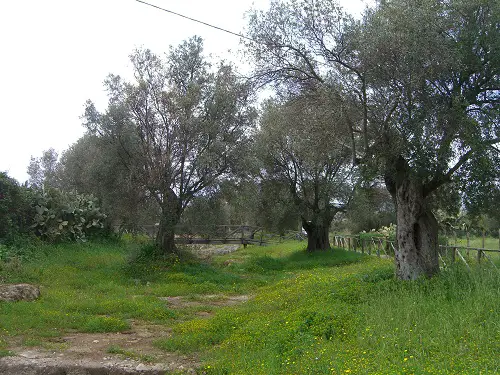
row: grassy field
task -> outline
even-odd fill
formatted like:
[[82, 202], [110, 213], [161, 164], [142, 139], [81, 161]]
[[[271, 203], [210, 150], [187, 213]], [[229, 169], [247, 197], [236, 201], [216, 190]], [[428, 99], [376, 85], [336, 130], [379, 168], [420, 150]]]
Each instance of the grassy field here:
[[[303, 252], [304, 243], [287, 243], [271, 247], [251, 247], [201, 262], [190, 258], [165, 261], [129, 261], [135, 246], [123, 243], [95, 244], [63, 245], [43, 248], [37, 259], [25, 263], [13, 262], [0, 264], [0, 281], [5, 282], [30, 282], [41, 285], [43, 297], [36, 302], [0, 303], [0, 356], [9, 354], [7, 342], [17, 337], [25, 346], [44, 346], [53, 338], [68, 332], [116, 332], [129, 330], [131, 319], [173, 327], [173, 335], [168, 339], [159, 340], [154, 344], [163, 350], [198, 354], [204, 363], [199, 374], [497, 374], [500, 369], [500, 273], [484, 265], [469, 272], [460, 267], [447, 269], [440, 277], [408, 283], [394, 280], [392, 261], [336, 250], [311, 254]], [[161, 297], [181, 296], [198, 301], [213, 295], [235, 296], [245, 295], [251, 297], [249, 301], [238, 305], [220, 307], [195, 305], [172, 310]], [[195, 313], [201, 309], [212, 313], [201, 318]], [[109, 348], [110, 353], [124, 351], [119, 348]]]
[[[499, 249], [499, 242], [498, 238], [490, 237], [486, 237], [485, 239], [485, 243], [484, 248], [491, 249]], [[482, 248], [483, 247], [482, 242], [482, 237], [473, 236], [471, 237], [470, 238], [470, 247]], [[465, 238], [457, 238], [457, 244], [458, 244], [462, 246], [467, 246], [467, 239]], [[453, 237], [451, 237], [449, 241], [451, 245], [455, 243], [455, 242]]]

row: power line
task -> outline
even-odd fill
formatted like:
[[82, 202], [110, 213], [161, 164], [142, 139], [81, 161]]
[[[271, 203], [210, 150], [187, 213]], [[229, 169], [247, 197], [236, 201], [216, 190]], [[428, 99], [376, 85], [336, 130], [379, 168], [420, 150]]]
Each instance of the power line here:
[[[169, 10], [147, 2], [142, 0], [135, 0], [138, 2], [151, 7], [183, 18], [204, 25], [230, 34], [242, 38], [249, 40], [255, 43], [267, 46], [267, 43], [252, 38], [223, 28], [203, 21], [195, 19], [191, 17]], [[319, 64], [328, 67], [329, 65], [323, 62], [313, 58], [310, 58], [311, 61]], [[308, 60], [304, 56], [300, 56], [305, 60]]]
[[251, 38], [246, 36], [226, 29], [210, 24], [206, 22], [195, 19], [184, 15], [164, 8], [158, 6], [141, 0], [135, 0], [138, 2], [143, 4], [163, 11], [189, 20], [194, 22], [199, 23], [212, 28], [240, 37], [254, 42], [259, 43], [259, 42]]

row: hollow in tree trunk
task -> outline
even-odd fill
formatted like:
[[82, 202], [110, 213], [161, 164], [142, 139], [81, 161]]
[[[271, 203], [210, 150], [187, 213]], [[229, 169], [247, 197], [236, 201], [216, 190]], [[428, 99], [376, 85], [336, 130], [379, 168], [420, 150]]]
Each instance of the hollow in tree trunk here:
[[311, 252], [318, 250], [325, 250], [330, 249], [329, 236], [329, 229], [332, 219], [319, 215], [313, 218], [313, 220], [308, 221], [302, 218], [302, 225], [307, 234], [308, 242], [307, 251]]
[[413, 280], [423, 275], [429, 277], [439, 272], [438, 246], [438, 223], [433, 214], [427, 206], [423, 183], [418, 178], [412, 178], [408, 172], [410, 167], [400, 161], [397, 166], [397, 172], [394, 178], [385, 179], [387, 186], [392, 195], [396, 205], [397, 215], [397, 249], [395, 255], [396, 275], [399, 279], [408, 280]]

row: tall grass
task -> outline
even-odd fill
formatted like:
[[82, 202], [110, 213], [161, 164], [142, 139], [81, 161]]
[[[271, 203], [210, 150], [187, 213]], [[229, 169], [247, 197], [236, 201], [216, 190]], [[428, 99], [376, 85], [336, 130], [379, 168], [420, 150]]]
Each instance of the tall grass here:
[[492, 269], [479, 269], [469, 272], [459, 267], [449, 269], [439, 277], [415, 282], [401, 282], [393, 279], [393, 266], [386, 261], [366, 257], [361, 262], [337, 268], [317, 268], [312, 271], [301, 271], [294, 277], [262, 289], [254, 300], [241, 307], [221, 310], [212, 320], [195, 320], [180, 324], [174, 330], [175, 334], [171, 339], [159, 341], [158, 345], [166, 350], [194, 351], [207, 350], [205, 371], [210, 374], [478, 374], [497, 374], [500, 370], [500, 328], [500, 275]]

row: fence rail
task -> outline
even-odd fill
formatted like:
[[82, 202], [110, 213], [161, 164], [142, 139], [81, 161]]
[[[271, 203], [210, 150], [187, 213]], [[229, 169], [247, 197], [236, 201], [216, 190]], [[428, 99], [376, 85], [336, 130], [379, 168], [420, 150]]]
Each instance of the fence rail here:
[[[393, 257], [397, 249], [397, 242], [390, 240], [386, 237], [382, 237], [360, 238], [360, 236], [356, 236], [334, 235], [333, 240], [334, 246], [342, 248], [351, 251], [359, 252], [380, 257]], [[439, 245], [439, 258], [443, 266], [447, 267], [447, 261], [451, 263], [455, 262], [457, 258], [465, 264], [467, 268], [470, 268], [470, 262], [474, 261], [480, 263], [484, 259], [495, 268], [498, 269], [492, 257], [500, 258], [500, 249], [495, 249], [472, 247], [455, 244], [453, 245]], [[471, 258], [471, 253], [476, 252]]]
[[[303, 241], [306, 237], [304, 233], [296, 231], [287, 231], [283, 233], [277, 234], [267, 232], [261, 227], [245, 225], [178, 225], [176, 228], [176, 236], [175, 241], [180, 244], [241, 244], [245, 246], [249, 244], [264, 246], [270, 244], [275, 244], [290, 240], [296, 240]], [[157, 235], [158, 225], [153, 224], [151, 225], [141, 225], [141, 231], [153, 238]]]

